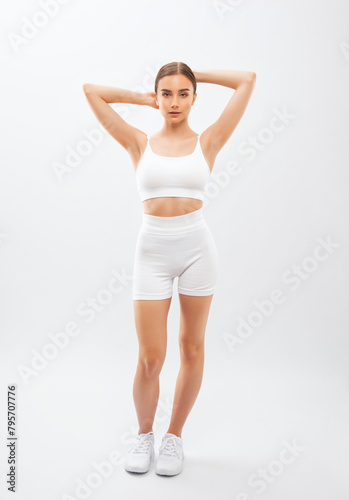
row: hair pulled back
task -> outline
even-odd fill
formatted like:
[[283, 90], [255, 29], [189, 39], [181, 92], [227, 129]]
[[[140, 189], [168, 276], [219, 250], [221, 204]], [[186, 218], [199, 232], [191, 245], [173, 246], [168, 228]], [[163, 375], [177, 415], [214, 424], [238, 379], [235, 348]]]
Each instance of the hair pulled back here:
[[183, 74], [185, 76], [190, 80], [193, 85], [194, 89], [194, 93], [195, 95], [197, 85], [195, 76], [193, 72], [189, 66], [183, 62], [171, 62], [162, 66], [159, 70], [156, 76], [155, 83], [155, 93], [157, 93], [158, 85], [160, 79], [166, 76], [179, 74]]

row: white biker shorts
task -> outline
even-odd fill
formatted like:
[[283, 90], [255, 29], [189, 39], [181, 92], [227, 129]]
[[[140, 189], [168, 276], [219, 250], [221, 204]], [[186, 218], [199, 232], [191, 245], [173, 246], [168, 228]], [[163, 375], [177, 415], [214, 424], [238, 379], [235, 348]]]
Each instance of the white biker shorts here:
[[202, 208], [184, 215], [169, 217], [155, 216], [143, 213], [143, 219], [136, 245], [133, 274], [132, 296], [133, 300], [154, 300], [170, 298], [173, 293], [173, 279], [178, 276], [178, 293], [195, 296], [206, 296], [214, 293], [218, 275], [218, 255], [213, 236], [207, 225]]

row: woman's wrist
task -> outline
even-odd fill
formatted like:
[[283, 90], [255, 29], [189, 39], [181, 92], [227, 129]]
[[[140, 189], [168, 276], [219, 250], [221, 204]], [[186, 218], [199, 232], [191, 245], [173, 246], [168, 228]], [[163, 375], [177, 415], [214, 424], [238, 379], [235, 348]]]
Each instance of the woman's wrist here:
[[198, 83], [203, 82], [203, 78], [202, 71], [194, 70], [192, 70], [194, 74], [195, 78]]
[[251, 71], [236, 70], [226, 69], [210, 69], [208, 70], [200, 71], [194, 70], [193, 72], [195, 76], [197, 82], [202, 82], [215, 84], [224, 86], [236, 89], [239, 85], [244, 84], [248, 81], [253, 82], [256, 76], [256, 73]]
[[132, 97], [130, 101], [131, 104], [142, 105], [150, 105], [150, 99], [147, 93], [143, 92], [131, 91], [131, 95]]

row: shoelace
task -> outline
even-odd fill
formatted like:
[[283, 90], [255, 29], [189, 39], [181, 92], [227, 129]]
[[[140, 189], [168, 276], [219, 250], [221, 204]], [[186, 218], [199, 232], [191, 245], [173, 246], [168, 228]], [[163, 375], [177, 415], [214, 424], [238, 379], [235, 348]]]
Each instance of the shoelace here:
[[162, 451], [160, 452], [163, 454], [171, 456], [175, 456], [179, 457], [175, 447], [175, 438], [171, 437], [167, 437], [169, 438], [166, 438], [166, 443]]
[[133, 450], [131, 451], [134, 453], [147, 453], [148, 450], [151, 442], [150, 441], [149, 437], [150, 435], [148, 434], [144, 436], [137, 435], [137, 441]]

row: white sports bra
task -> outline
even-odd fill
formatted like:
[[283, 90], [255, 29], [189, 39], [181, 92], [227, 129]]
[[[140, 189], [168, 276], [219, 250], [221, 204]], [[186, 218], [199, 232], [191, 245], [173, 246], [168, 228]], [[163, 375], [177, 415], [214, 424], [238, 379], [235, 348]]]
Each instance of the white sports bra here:
[[200, 143], [200, 135], [198, 135], [198, 140], [194, 152], [186, 156], [176, 157], [162, 156], [153, 152], [149, 142], [150, 136], [147, 135], [148, 140], [146, 148], [136, 170], [136, 177], [137, 187], [142, 201], [152, 198], [163, 197], [186, 197], [198, 199], [202, 201], [206, 184], [210, 177], [211, 172], [203, 154]]

